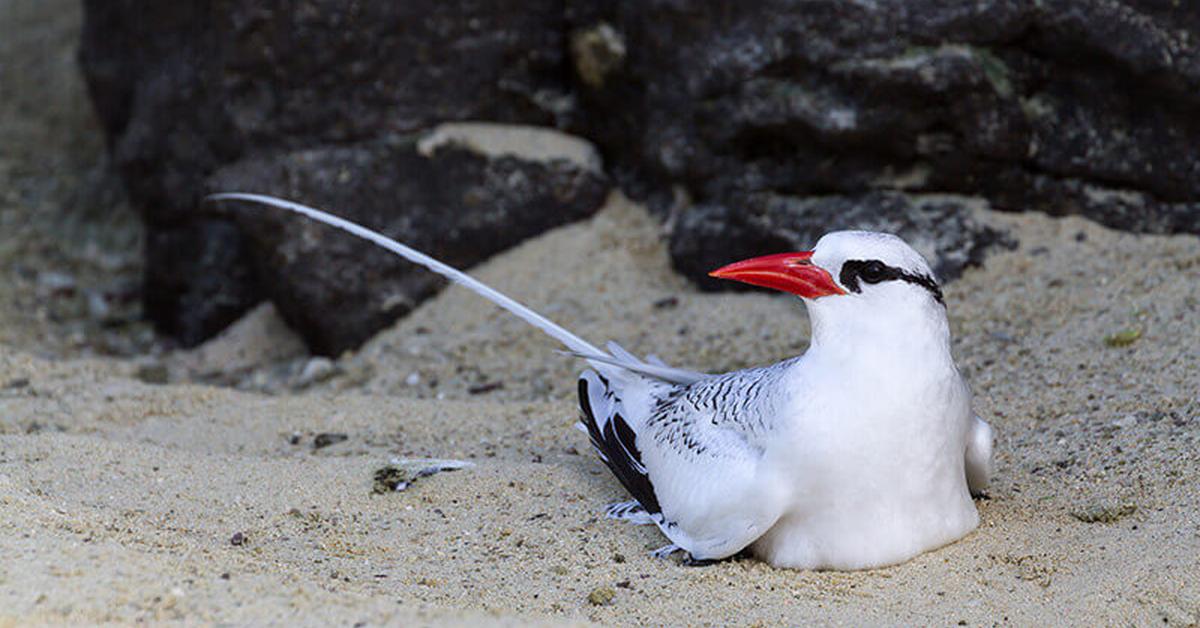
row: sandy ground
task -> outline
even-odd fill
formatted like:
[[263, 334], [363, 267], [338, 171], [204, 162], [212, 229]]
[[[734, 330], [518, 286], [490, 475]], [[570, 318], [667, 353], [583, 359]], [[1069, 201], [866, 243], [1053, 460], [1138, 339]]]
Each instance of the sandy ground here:
[[[117, 199], [102, 212], [76, 199], [103, 161], [95, 139], [64, 164], [54, 141], [0, 159], [0, 461], [0, 624], [126, 622], [144, 620], [192, 623], [417, 623], [792, 624], [1198, 624], [1200, 613], [1200, 238], [1121, 235], [1082, 220], [980, 212], [978, 218], [1009, 229], [1023, 243], [946, 287], [956, 355], [976, 394], [977, 409], [999, 432], [998, 477], [988, 499], [977, 501], [984, 524], [964, 540], [896, 567], [857, 573], [781, 571], [750, 559], [691, 569], [646, 553], [663, 542], [657, 531], [604, 520], [599, 512], [623, 493], [574, 428], [574, 362], [534, 331], [459, 289], [449, 289], [361, 349], [330, 364], [304, 356], [266, 309], [200, 351], [159, 356], [137, 322], [109, 323], [84, 306], [63, 307], [136, 270], [136, 259], [105, 265], [105, 246], [82, 258], [68, 253], [90, 237], [137, 238]], [[808, 341], [803, 309], [790, 298], [765, 294], [701, 295], [671, 272], [655, 223], [638, 207], [616, 196], [595, 219], [548, 233], [475, 268], [475, 274], [597, 343], [612, 338], [638, 353], [655, 352], [671, 363], [715, 372], [774, 360], [801, 352]], [[61, 48], [78, 24], [73, 3], [0, 0], [1, 37], [48, 23]], [[420, 479], [404, 492], [373, 493], [374, 473], [394, 460], [461, 459], [475, 466]], [[59, 136], [40, 107], [6, 114], [1, 140]], [[13, 61], [37, 46], [0, 43], [0, 87], [11, 84]], [[48, 67], [73, 98], [81, 94], [67, 53]], [[78, 287], [65, 293], [42, 274], [71, 273]], [[86, 113], [69, 109], [67, 128], [90, 129]]]

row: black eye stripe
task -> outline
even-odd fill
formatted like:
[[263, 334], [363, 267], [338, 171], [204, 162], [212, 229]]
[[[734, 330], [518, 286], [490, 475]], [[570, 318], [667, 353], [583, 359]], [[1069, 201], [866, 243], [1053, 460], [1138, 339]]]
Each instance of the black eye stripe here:
[[855, 293], [861, 293], [860, 278], [864, 283], [875, 284], [886, 281], [899, 280], [923, 287], [940, 303], [944, 304], [943, 294], [937, 283], [929, 275], [917, 275], [885, 264], [878, 260], [849, 260], [844, 262], [839, 275], [839, 280], [845, 288]]

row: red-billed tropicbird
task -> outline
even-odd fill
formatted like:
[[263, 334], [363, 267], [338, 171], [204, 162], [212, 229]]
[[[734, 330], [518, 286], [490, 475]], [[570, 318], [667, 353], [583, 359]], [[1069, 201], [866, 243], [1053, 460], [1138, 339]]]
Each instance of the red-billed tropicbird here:
[[898, 563], [962, 537], [976, 527], [979, 518], [970, 494], [984, 490], [992, 472], [992, 430], [972, 412], [969, 388], [954, 365], [943, 295], [925, 259], [895, 235], [860, 231], [833, 232], [822, 237], [812, 251], [768, 255], [724, 266], [711, 275], [798, 294], [807, 308], [812, 328], [810, 348], [803, 355], [777, 364], [716, 375], [669, 367], [651, 356], [643, 361], [611, 342], [605, 352], [517, 302], [461, 272], [378, 233], [316, 209], [262, 194], [224, 193], [209, 198], [255, 202], [296, 212], [362, 237], [469, 288], [549, 334], [592, 365], [578, 380], [583, 427], [602, 460], [636, 500], [609, 506], [609, 517], [656, 525], [672, 543], [656, 553], [685, 550], [694, 564], [725, 558], [747, 549], [774, 566], [813, 569], [862, 569]]

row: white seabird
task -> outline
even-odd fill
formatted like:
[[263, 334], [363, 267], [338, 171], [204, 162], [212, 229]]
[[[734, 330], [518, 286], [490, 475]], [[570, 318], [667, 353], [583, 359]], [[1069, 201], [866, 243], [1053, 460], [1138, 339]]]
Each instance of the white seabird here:
[[725, 266], [711, 275], [795, 293], [805, 302], [812, 325], [811, 344], [805, 354], [774, 365], [714, 375], [670, 367], [652, 357], [641, 360], [611, 342], [606, 353], [517, 302], [461, 272], [378, 233], [316, 209], [262, 194], [224, 193], [210, 199], [251, 201], [294, 211], [369, 240], [473, 290], [549, 334], [593, 366], [578, 379], [583, 425], [599, 455], [635, 500], [609, 506], [608, 516], [657, 526], [672, 543], [658, 551], [659, 555], [682, 549], [697, 564], [733, 556], [746, 548], [773, 566], [810, 569], [864, 569], [898, 563], [961, 538], [977, 526], [979, 518], [971, 496], [985, 489], [992, 473], [992, 430], [972, 412], [969, 388], [953, 363], [943, 295], [926, 260], [896, 236], [862, 231], [834, 232], [821, 237], [813, 251], [770, 255]]

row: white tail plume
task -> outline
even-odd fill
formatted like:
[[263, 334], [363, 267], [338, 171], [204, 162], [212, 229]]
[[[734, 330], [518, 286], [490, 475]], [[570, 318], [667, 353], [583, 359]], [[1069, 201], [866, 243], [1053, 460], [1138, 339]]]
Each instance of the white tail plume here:
[[620, 355], [615, 357], [603, 351], [531, 309], [472, 277], [421, 252], [356, 223], [308, 206], [271, 196], [251, 193], [230, 192], [210, 195], [205, 200], [220, 201], [245, 201], [274, 207], [301, 214], [316, 221], [338, 228], [371, 242], [471, 290], [544, 332], [564, 345], [570, 353], [591, 362], [596, 367], [613, 366], [673, 383], [690, 383], [704, 376], [697, 372], [644, 362], [635, 358], [629, 359]]

